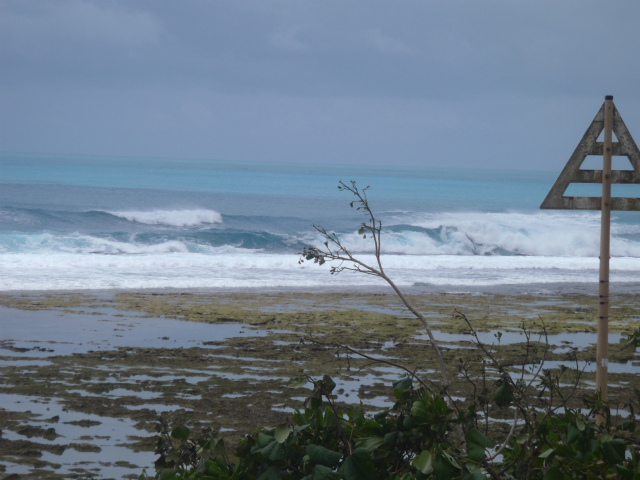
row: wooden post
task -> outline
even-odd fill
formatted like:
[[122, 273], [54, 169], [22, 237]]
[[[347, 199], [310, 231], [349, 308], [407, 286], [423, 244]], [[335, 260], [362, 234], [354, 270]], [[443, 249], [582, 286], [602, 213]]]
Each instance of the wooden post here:
[[[596, 393], [600, 393], [601, 401], [607, 401], [608, 373], [608, 333], [609, 311], [609, 279], [610, 245], [611, 196], [612, 146], [613, 120], [613, 96], [605, 96], [603, 160], [601, 218], [600, 280], [599, 285], [599, 306], [596, 377]], [[602, 423], [604, 419], [599, 416], [598, 423]]]
[[[610, 290], [609, 277], [611, 210], [640, 211], [640, 198], [612, 197], [611, 183], [640, 185], [640, 150], [633, 139], [613, 102], [613, 96], [607, 95], [604, 102], [542, 204], [541, 209], [597, 210], [601, 210], [601, 235], [597, 348], [596, 369], [596, 393], [603, 402], [608, 400], [608, 326], [610, 311]], [[566, 196], [565, 192], [571, 183], [602, 183], [602, 197]], [[588, 155], [603, 155], [603, 170], [584, 170], [580, 168]], [[614, 154], [618, 156], [627, 156], [634, 170], [612, 170], [612, 158]], [[598, 142], [599, 135], [604, 131], [604, 142]], [[596, 418], [599, 425], [605, 421], [601, 415]], [[614, 143], [612, 138], [614, 133], [618, 140]]]

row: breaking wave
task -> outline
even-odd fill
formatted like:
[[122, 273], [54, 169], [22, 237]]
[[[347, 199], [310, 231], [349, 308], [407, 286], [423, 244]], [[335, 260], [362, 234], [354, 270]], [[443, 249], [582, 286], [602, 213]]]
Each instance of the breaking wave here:
[[[382, 230], [382, 252], [388, 254], [411, 255], [465, 255], [597, 257], [599, 253], [600, 235], [600, 219], [598, 214], [586, 213], [563, 213], [554, 214], [540, 213], [404, 213], [395, 217]], [[612, 227], [611, 251], [613, 256], [640, 257], [640, 226], [636, 224], [614, 223]], [[355, 252], [373, 252], [373, 244], [370, 238], [364, 238], [355, 231], [339, 235], [342, 242]], [[312, 240], [317, 243], [321, 239], [317, 237]]]
[[192, 210], [167, 210], [145, 211], [106, 212], [112, 215], [133, 222], [150, 225], [162, 225], [180, 227], [194, 227], [204, 225], [222, 223], [223, 221], [222, 215], [216, 211], [204, 209], [196, 209]]

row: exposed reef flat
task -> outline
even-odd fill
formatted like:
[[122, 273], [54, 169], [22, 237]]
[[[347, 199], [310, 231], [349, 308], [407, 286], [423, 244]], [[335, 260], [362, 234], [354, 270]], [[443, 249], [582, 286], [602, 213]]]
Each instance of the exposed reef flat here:
[[[309, 390], [288, 388], [289, 379], [303, 372], [313, 377], [327, 373], [337, 379], [340, 402], [364, 402], [373, 411], [388, 403], [389, 384], [403, 373], [398, 367], [371, 362], [332, 347], [343, 343], [369, 355], [416, 369], [428, 380], [438, 380], [434, 357], [427, 345], [421, 325], [404, 309], [397, 296], [388, 293], [271, 291], [183, 292], [123, 292], [107, 293], [21, 293], [0, 295], [0, 474], [25, 474], [30, 478], [136, 478], [143, 468], [152, 471], [155, 423], [159, 413], [173, 423], [186, 423], [195, 428], [211, 428], [224, 434], [233, 443], [257, 425], [276, 425], [298, 406]], [[533, 343], [544, 346], [543, 326], [549, 343], [547, 362], [552, 367], [576, 365], [569, 355], [574, 355], [583, 371], [581, 386], [592, 389], [593, 369], [587, 362], [595, 359], [596, 297], [580, 293], [546, 294], [455, 293], [420, 293], [410, 297], [434, 327], [454, 376], [461, 361], [477, 360], [468, 325], [453, 315], [456, 310], [465, 314], [484, 342], [497, 344], [496, 331], [502, 332], [499, 355], [515, 364], [523, 357], [525, 337], [520, 327], [534, 327]], [[640, 369], [635, 352], [620, 347], [618, 338], [640, 326], [640, 298], [632, 293], [612, 296], [610, 397], [625, 403]], [[465, 383], [457, 379], [454, 388], [464, 396]]]

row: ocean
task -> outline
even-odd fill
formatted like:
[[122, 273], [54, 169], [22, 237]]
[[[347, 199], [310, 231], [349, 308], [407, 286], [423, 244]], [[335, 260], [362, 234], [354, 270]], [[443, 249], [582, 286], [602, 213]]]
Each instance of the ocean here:
[[[347, 193], [338, 191], [338, 182], [355, 180], [360, 188], [368, 187], [367, 194], [375, 214], [383, 223], [382, 248], [384, 269], [400, 286], [418, 289], [465, 290], [533, 285], [554, 290], [559, 285], [583, 286], [597, 292], [601, 213], [580, 211], [540, 211], [539, 207], [565, 163], [560, 161], [556, 172], [378, 166], [292, 165], [269, 163], [237, 163], [201, 160], [38, 155], [0, 153], [0, 291], [43, 291], [54, 290], [290, 288], [316, 289], [385, 286], [379, 278], [347, 272], [331, 276], [328, 265], [298, 264], [299, 253], [306, 244], [323, 244], [313, 225], [320, 225], [340, 236], [342, 242], [365, 260], [372, 261], [372, 242], [357, 235], [358, 226], [365, 218], [348, 204], [354, 199]], [[640, 281], [640, 212], [613, 212], [611, 260], [611, 285], [633, 289]], [[626, 194], [618, 185], [613, 194]]]

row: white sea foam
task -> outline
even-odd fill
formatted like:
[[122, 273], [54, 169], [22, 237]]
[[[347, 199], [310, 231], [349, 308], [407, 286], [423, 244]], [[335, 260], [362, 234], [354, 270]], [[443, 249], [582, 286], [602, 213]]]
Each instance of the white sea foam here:
[[[329, 275], [327, 264], [321, 267], [306, 262], [298, 266], [296, 255], [260, 249], [246, 249], [233, 246], [227, 236], [211, 237], [210, 233], [180, 231], [168, 234], [164, 229], [159, 235], [115, 233], [96, 235], [42, 232], [34, 233], [3, 232], [0, 236], [1, 267], [0, 272], [0, 290], [97, 289], [271, 287], [307, 287], [384, 285], [380, 279], [346, 272], [340, 275]], [[392, 225], [383, 229], [382, 248], [385, 269], [400, 286], [417, 284], [475, 286], [541, 283], [598, 283], [599, 215], [591, 212], [475, 213], [418, 213], [396, 212], [384, 225]], [[611, 278], [613, 282], [631, 283], [640, 281], [640, 225], [628, 223], [613, 223]], [[119, 212], [134, 221], [171, 222], [175, 225], [197, 225], [194, 220], [187, 222], [183, 211]], [[374, 264], [371, 239], [352, 232], [340, 235], [341, 240], [363, 260]], [[305, 243], [322, 244], [322, 239], [309, 237]], [[208, 220], [216, 220], [217, 212], [202, 210], [211, 214]], [[219, 247], [218, 237], [228, 244]]]
[[19, 253], [23, 252], [43, 255], [56, 253], [85, 254], [103, 254], [107, 255], [124, 254], [156, 254], [180, 252], [188, 252], [190, 248], [184, 243], [176, 240], [153, 244], [143, 244], [132, 242], [117, 241], [110, 239], [81, 234], [57, 235], [50, 233], [41, 233], [37, 234], [16, 234], [0, 236], [0, 250], [4, 253], [10, 252]]
[[180, 227], [193, 227], [201, 225], [223, 223], [222, 215], [214, 210], [200, 209], [194, 209], [192, 210], [167, 210], [145, 211], [133, 211], [107, 212], [113, 215], [133, 222], [151, 225], [164, 225]]
[[[33, 254], [6, 254], [3, 259], [3, 267], [0, 271], [0, 290], [130, 289], [155, 288], [304, 287], [314, 287], [384, 285], [383, 281], [374, 277], [344, 272], [339, 275], [330, 275], [328, 265], [319, 266], [308, 262], [298, 265], [296, 255], [283, 254], [250, 253], [238, 251], [214, 255], [194, 253], [127, 255], [80, 255], [69, 253]], [[570, 257], [467, 256], [428, 256], [386, 255], [384, 259], [386, 272], [401, 286], [420, 284], [442, 285], [477, 286], [541, 283], [598, 283], [598, 258]], [[611, 278], [614, 283], [637, 282], [640, 265], [640, 258], [612, 258], [611, 263]], [[370, 256], [364, 255], [362, 260], [373, 261]]]
[[[382, 252], [387, 253], [414, 255], [475, 255], [508, 254], [540, 256], [578, 256], [591, 257], [599, 255], [600, 235], [600, 214], [589, 212], [583, 213], [567, 212], [505, 213], [452, 212], [448, 213], [423, 213], [403, 214], [391, 218], [390, 225], [402, 224], [429, 230], [429, 232], [405, 230], [399, 232], [383, 228], [382, 241]], [[634, 225], [613, 223], [612, 228], [611, 253], [615, 256], [640, 257], [640, 242], [620, 235], [640, 235], [640, 225]], [[373, 252], [373, 243], [354, 232], [339, 237], [355, 252]], [[318, 243], [321, 239], [315, 238], [311, 242]]]
[[204, 244], [189, 243], [179, 240], [169, 240], [156, 243], [143, 243], [135, 241], [135, 235], [131, 235], [128, 241], [119, 241], [114, 239], [76, 233], [63, 235], [48, 233], [26, 234], [0, 234], [0, 253], [7, 254], [19, 254], [23, 253], [43, 256], [61, 253], [81, 255], [159, 255], [177, 253], [202, 253], [212, 255], [241, 251], [247, 253], [260, 251], [255, 249], [244, 249], [225, 244], [217, 247]]

